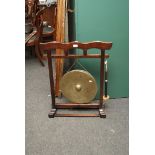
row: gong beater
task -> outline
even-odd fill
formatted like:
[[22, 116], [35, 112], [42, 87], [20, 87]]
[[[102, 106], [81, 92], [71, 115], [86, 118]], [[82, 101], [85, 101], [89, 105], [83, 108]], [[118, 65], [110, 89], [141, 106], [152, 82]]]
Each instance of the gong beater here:
[[97, 86], [96, 82], [94, 78], [89, 72], [82, 70], [72, 70], [72, 71], [65, 73], [60, 82], [60, 90], [65, 97], [69, 100], [74, 103], [88, 103], [94, 99], [96, 95], [97, 91]]

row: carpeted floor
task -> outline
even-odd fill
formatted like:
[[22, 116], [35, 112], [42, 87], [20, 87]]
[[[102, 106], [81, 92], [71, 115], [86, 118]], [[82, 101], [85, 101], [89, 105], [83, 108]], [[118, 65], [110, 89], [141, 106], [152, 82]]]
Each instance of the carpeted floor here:
[[26, 95], [26, 155], [128, 155], [129, 153], [129, 123], [129, 116], [129, 104], [127, 98], [117, 99], [111, 99], [106, 103], [106, 108], [107, 119], [95, 118], [60, 118], [48, 119], [48, 113], [50, 109], [50, 103], [51, 101], [49, 96], [50, 92], [48, 74], [47, 65], [46, 63], [46, 67], [42, 67], [36, 59], [26, 59]]

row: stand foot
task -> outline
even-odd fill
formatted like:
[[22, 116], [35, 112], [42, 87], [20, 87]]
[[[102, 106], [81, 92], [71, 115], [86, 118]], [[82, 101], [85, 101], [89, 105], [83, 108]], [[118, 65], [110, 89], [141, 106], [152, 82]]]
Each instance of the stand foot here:
[[106, 113], [105, 115], [104, 109], [99, 109], [100, 118], [106, 118]]
[[54, 118], [54, 117], [56, 113], [56, 109], [51, 109], [50, 113], [48, 115], [49, 118]]

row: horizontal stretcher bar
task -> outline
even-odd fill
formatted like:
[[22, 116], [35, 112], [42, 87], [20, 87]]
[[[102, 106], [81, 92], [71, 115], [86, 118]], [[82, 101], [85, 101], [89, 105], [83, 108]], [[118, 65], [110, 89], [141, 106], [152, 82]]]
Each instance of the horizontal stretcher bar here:
[[67, 114], [61, 113], [57, 113], [56, 112], [55, 117], [99, 117], [100, 115], [99, 114], [95, 114], [94, 112], [94, 114], [90, 113], [89, 115], [89, 113], [85, 114], [74, 114], [76, 113], [72, 114]]
[[[52, 55], [49, 57], [54, 58], [101, 58], [101, 55], [99, 54], [90, 54], [88, 55]], [[105, 58], [109, 58], [109, 55], [107, 54], [105, 54]]]
[[84, 104], [83, 102], [83, 104], [75, 103], [56, 103], [55, 107], [58, 109], [67, 109], [71, 108], [69, 109], [76, 108], [82, 108], [91, 109], [95, 109], [99, 108], [99, 105], [101, 104], [97, 103], [88, 103]]

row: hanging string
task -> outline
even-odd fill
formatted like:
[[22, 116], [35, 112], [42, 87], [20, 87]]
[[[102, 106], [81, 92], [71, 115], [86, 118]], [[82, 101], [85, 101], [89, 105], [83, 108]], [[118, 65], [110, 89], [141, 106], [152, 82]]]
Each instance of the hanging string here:
[[76, 62], [75, 60], [74, 62], [69, 69], [65, 71], [65, 73], [71, 70], [75, 64]]
[[88, 72], [86, 68], [80, 63], [78, 59], [77, 58], [77, 62], [84, 70]]
[[72, 64], [68, 70], [66, 70], [66, 72], [70, 71], [73, 67], [74, 66], [77, 64], [83, 68], [83, 70], [84, 70], [88, 72], [88, 70], [79, 62], [79, 58], [75, 59], [75, 60], [73, 64]]

